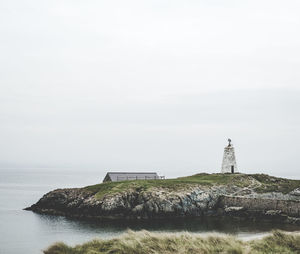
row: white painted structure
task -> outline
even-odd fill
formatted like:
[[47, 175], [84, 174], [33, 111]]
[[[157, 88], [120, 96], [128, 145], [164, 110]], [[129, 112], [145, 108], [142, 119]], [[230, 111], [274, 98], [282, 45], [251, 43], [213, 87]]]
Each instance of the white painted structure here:
[[232, 144], [230, 139], [228, 139], [229, 143], [224, 149], [224, 152], [222, 166], [221, 173], [233, 173], [237, 172], [237, 167], [235, 155], [234, 148]]

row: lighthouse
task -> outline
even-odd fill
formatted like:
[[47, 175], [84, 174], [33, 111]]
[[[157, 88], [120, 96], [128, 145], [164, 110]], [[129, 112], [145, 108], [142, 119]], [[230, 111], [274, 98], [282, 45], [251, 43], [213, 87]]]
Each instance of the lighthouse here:
[[235, 155], [234, 148], [232, 144], [231, 143], [231, 139], [228, 139], [229, 144], [224, 148], [224, 152], [222, 166], [221, 173], [233, 173], [237, 172], [237, 167]]

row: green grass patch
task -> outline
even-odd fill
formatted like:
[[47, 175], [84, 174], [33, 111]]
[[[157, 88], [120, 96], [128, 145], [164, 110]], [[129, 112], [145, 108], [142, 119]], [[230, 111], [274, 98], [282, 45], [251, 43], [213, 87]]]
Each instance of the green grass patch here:
[[224, 185], [232, 183], [242, 184], [244, 176], [240, 174], [208, 174], [204, 173], [191, 176], [172, 179], [152, 180], [135, 180], [129, 181], [111, 182], [107, 182], [95, 185], [85, 187], [84, 189], [87, 191], [93, 192], [97, 198], [101, 199], [103, 196], [123, 192], [131, 189], [137, 191], [145, 191], [151, 188], [163, 188], [169, 191], [185, 189], [186, 188], [197, 185], [207, 186], [218, 185]]
[[151, 233], [147, 231], [137, 231], [139, 232], [128, 231], [127, 233], [117, 238], [109, 240], [95, 240], [73, 247], [68, 246], [63, 243], [56, 243], [43, 252], [46, 254], [129, 254], [159, 254], [182, 254], [187, 253], [192, 254], [201, 253], [205, 254], [216, 253], [247, 254], [252, 253], [256, 254], [261, 253], [291, 253], [300, 253], [300, 234], [290, 234], [276, 231], [271, 235], [261, 239], [250, 241], [242, 241], [232, 236], [224, 235], [213, 235], [205, 237], [198, 234], [182, 233]]
[[253, 174], [252, 177], [261, 183], [261, 186], [258, 187], [254, 190], [260, 193], [271, 192], [281, 192], [285, 194], [290, 192], [295, 189], [300, 187], [300, 180], [294, 180], [282, 178], [279, 178], [271, 176], [264, 174]]
[[114, 182], [108, 182], [86, 187], [83, 189], [94, 193], [96, 198], [101, 199], [106, 195], [110, 195], [130, 190], [133, 190], [139, 192], [146, 191], [152, 188], [162, 188], [168, 191], [173, 191], [186, 189], [193, 186], [202, 186], [225, 185], [244, 187], [250, 186], [260, 193], [275, 191], [278, 192], [287, 193], [299, 187], [300, 187], [300, 180], [292, 180], [273, 177], [262, 174], [255, 174], [251, 175], [243, 174], [212, 174], [200, 173], [192, 176], [161, 180], [138, 180]]

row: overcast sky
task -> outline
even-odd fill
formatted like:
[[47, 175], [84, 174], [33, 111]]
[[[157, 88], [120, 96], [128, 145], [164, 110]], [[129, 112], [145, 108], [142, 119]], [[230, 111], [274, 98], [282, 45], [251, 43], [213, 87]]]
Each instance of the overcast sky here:
[[247, 173], [261, 172], [279, 176], [300, 176], [300, 0], [253, 0], [249, 1], [235, 0], [146, 1], [114, 0], [105, 1], [49, 0], [0, 0], [0, 168], [72, 168], [82, 170], [93, 169], [102, 172], [109, 170], [139, 170], [156, 171], [168, 177], [186, 175], [202, 172], [220, 172], [224, 148], [227, 144], [227, 138], [231, 138], [235, 147], [239, 171]]

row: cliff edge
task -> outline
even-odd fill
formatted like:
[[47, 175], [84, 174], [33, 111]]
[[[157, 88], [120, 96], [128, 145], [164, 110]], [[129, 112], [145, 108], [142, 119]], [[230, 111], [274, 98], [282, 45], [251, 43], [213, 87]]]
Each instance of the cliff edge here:
[[231, 216], [256, 219], [261, 218], [282, 220], [287, 222], [300, 224], [300, 180], [292, 180], [274, 177], [262, 174], [207, 174], [203, 173], [191, 176], [173, 179], [159, 180], [145, 180], [114, 182], [108, 182], [82, 188], [58, 189], [50, 192], [43, 196], [37, 203], [25, 209], [44, 214], [59, 215], [80, 218], [128, 218], [141, 219], [175, 217], [214, 216]]

